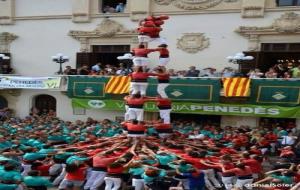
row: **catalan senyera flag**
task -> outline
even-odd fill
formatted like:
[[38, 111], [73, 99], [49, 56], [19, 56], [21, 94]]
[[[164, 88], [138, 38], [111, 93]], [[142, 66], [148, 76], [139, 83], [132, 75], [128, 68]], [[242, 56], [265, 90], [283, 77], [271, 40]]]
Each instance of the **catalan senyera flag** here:
[[105, 87], [105, 93], [116, 94], [122, 94], [129, 93], [130, 84], [131, 78], [128, 76], [112, 76], [108, 82]]
[[249, 85], [250, 87], [250, 80], [252, 79], [246, 78], [225, 78], [223, 79], [224, 93], [225, 97], [244, 97], [249, 95], [249, 89], [250, 91]]

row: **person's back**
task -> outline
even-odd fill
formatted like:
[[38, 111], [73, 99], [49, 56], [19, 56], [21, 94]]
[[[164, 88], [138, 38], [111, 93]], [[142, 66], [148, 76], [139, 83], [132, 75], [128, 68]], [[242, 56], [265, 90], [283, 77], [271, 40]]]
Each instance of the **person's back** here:
[[33, 170], [28, 173], [28, 176], [24, 177], [24, 182], [27, 187], [36, 190], [45, 190], [48, 188], [46, 187], [52, 186], [51, 182], [46, 178], [44, 177], [38, 176], [38, 171], [34, 170]]

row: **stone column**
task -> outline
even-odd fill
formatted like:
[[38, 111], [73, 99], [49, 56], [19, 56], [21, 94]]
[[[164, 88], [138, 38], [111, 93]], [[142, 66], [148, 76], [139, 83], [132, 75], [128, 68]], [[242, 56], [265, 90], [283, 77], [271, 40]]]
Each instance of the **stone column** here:
[[73, 22], [83, 23], [84, 22], [90, 22], [90, 0], [72, 0], [72, 18]]
[[14, 23], [15, 11], [15, 0], [4, 0], [0, 1], [0, 25], [7, 25], [12, 24]]
[[128, 3], [130, 7], [130, 14], [131, 20], [136, 21], [140, 20], [144, 18], [150, 14], [150, 0], [129, 0]]

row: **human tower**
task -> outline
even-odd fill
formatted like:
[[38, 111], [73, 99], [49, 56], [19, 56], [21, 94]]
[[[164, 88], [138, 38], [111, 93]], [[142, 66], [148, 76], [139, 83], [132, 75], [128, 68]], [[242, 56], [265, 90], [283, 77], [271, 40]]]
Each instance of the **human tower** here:
[[[143, 137], [148, 126], [153, 126], [158, 134], [160, 138], [167, 138], [172, 132], [172, 128], [170, 123], [171, 101], [166, 94], [165, 90], [169, 83], [170, 76], [166, 71], [166, 67], [170, 60], [168, 48], [165, 38], [161, 37], [160, 34], [164, 21], [170, 18], [167, 16], [162, 15], [160, 16], [149, 16], [140, 22], [137, 30], [139, 34], [138, 33], [139, 46], [132, 49], [133, 58], [134, 72], [130, 75], [131, 79], [130, 86], [130, 94], [124, 98], [126, 105], [125, 121], [123, 124], [128, 133], [128, 137]], [[155, 101], [159, 112], [160, 119], [156, 121], [144, 122], [144, 104], [148, 101]], [[158, 80], [157, 91], [157, 97], [147, 97], [146, 93], [148, 85], [148, 78], [151, 76], [156, 76]], [[158, 65], [154, 70], [154, 72], [147, 72], [149, 62], [148, 54], [153, 52], [159, 52], [159, 58]], [[152, 42], [158, 42], [159, 44], [157, 48], [148, 48]]]

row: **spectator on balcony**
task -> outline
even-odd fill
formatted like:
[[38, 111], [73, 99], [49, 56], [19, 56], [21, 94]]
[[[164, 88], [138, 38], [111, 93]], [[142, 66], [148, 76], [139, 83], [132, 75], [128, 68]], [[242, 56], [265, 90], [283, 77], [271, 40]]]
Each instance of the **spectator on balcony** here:
[[3, 64], [2, 67], [2, 73], [0, 74], [11, 74], [13, 71], [12, 67], [11, 69], [10, 66], [7, 64]]
[[259, 78], [261, 78], [264, 74], [259, 70], [261, 69], [257, 69], [257, 68], [253, 70], [250, 70], [247, 74], [248, 77], [252, 79]]
[[277, 78], [278, 74], [273, 67], [269, 69], [270, 70], [266, 72], [265, 75], [266, 78]]
[[174, 69], [169, 69], [168, 72], [170, 76], [177, 76], [177, 74], [176, 74]]
[[227, 78], [229, 78], [234, 77], [235, 73], [234, 69], [230, 67], [226, 67], [226, 69], [225, 67], [221, 73], [222, 77]]
[[88, 66], [87, 65], [83, 65], [82, 67], [78, 69], [78, 74], [81, 75], [89, 75], [90, 72]]
[[96, 63], [96, 64], [92, 66], [91, 70], [95, 72], [99, 72], [101, 69], [102, 64], [99, 62], [100, 63]]
[[199, 75], [200, 71], [195, 69], [197, 68], [195, 66], [191, 66], [190, 68], [189, 66], [189, 69], [185, 75], [185, 77], [199, 77]]
[[216, 69], [214, 68], [209, 68], [211, 67], [203, 69], [204, 72], [203, 73], [201, 76], [202, 77], [216, 77], [219, 75], [216, 73]]
[[300, 78], [300, 63], [298, 66], [293, 68], [290, 70], [292, 73], [292, 78]]
[[76, 69], [72, 69], [72, 67], [70, 66], [66, 66], [64, 72], [63, 70], [64, 75], [76, 75], [77, 73]]
[[123, 63], [120, 63], [120, 66], [116, 72], [116, 75], [123, 75], [124, 76], [129, 74], [133, 72], [131, 68], [126, 68]]
[[125, 9], [125, 5], [122, 3], [120, 3], [116, 6], [115, 11], [118, 12], [123, 13]]
[[103, 12], [106, 13], [114, 13], [117, 11], [112, 7], [108, 6], [104, 6]]

